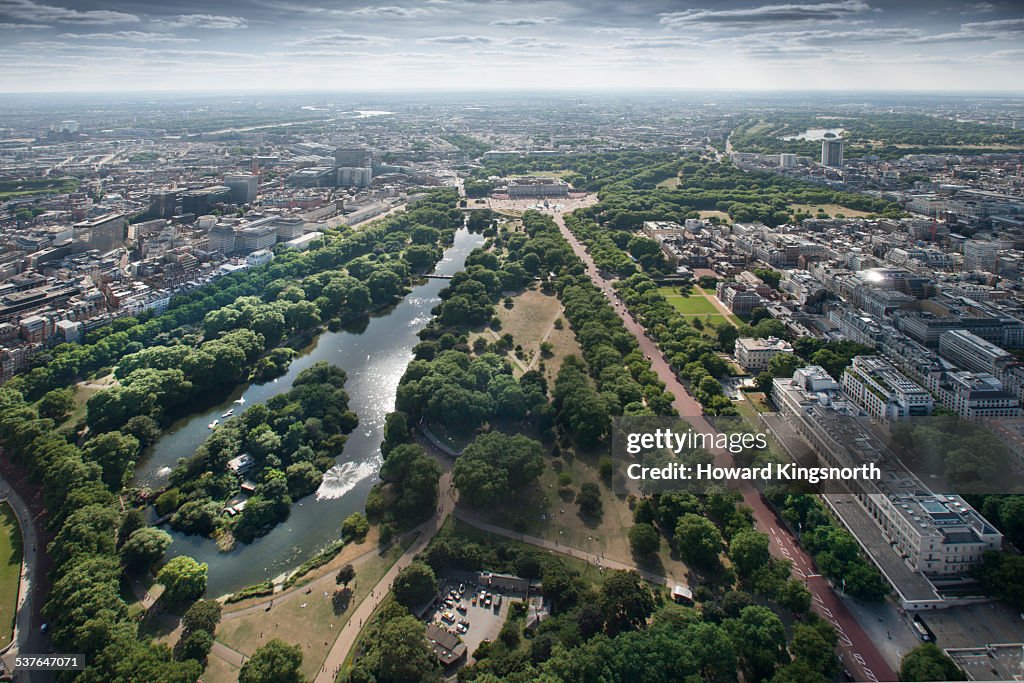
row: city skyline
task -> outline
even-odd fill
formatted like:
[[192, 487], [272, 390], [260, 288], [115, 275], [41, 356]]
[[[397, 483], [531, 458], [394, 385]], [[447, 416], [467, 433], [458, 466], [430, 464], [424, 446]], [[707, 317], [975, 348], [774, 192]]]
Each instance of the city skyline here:
[[1024, 8], [1012, 2], [936, 3], [851, 0], [808, 2], [647, 0], [628, 3], [567, 0], [514, 3], [449, 0], [362, 2], [323, 4], [270, 0], [201, 3], [190, 0], [168, 7], [130, 0], [103, 3], [24, 0], [0, 0], [0, 56], [6, 66], [0, 74], [0, 92], [279, 90], [370, 91], [416, 90], [698, 90], [702, 89], [1017, 92], [1024, 90]]

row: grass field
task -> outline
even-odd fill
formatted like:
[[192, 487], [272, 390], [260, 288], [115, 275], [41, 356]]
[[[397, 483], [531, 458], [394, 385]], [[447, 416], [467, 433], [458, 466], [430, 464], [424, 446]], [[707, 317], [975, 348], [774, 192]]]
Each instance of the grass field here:
[[735, 326], [739, 326], [740, 322], [735, 316], [723, 314], [708, 297], [715, 295], [714, 290], [703, 290], [699, 287], [693, 287], [691, 293], [685, 296], [680, 294], [678, 288], [666, 286], [658, 290], [679, 313], [691, 320], [700, 319], [705, 326], [705, 335], [714, 336], [711, 326], [716, 326], [724, 322], [728, 322]]
[[680, 185], [681, 179], [677, 176], [668, 178], [658, 183], [657, 183], [656, 187], [665, 188], [672, 188], [676, 187]]
[[717, 217], [727, 222], [731, 222], [731, 219], [728, 213], [720, 211], [714, 210], [704, 210], [699, 212], [700, 214], [700, 218], [705, 219], [712, 217]]
[[202, 681], [205, 683], [236, 683], [238, 680], [240, 669], [237, 667], [214, 655], [208, 657], [206, 668], [203, 673]]
[[5, 502], [0, 505], [0, 648], [11, 642], [19, 589], [23, 549], [21, 532], [14, 513], [9, 504]]
[[687, 296], [680, 295], [677, 288], [671, 287], [662, 287], [658, 290], [681, 314], [689, 316], [702, 316], [706, 315], [719, 316], [721, 315], [712, 303], [704, 296], [698, 293], [692, 293]]
[[[564, 358], [570, 355], [582, 356], [582, 352], [568, 323], [564, 318], [560, 302], [555, 295], [544, 295], [535, 285], [513, 298], [513, 305], [511, 309], [505, 307], [502, 302], [497, 305], [497, 315], [503, 325], [496, 335], [511, 334], [516, 344], [523, 347], [523, 359], [516, 359], [513, 352], [508, 353], [517, 377], [527, 369], [539, 369], [542, 361], [544, 365], [544, 376], [552, 384]], [[552, 345], [551, 355], [546, 358], [540, 357], [540, 345], [544, 340]], [[563, 317], [563, 325], [561, 330], [554, 328], [554, 321]], [[494, 335], [488, 335], [488, 341], [494, 341]]]
[[869, 212], [860, 211], [848, 208], [835, 204], [791, 204], [790, 208], [793, 212], [800, 211], [812, 214], [812, 216], [817, 214], [818, 209], [822, 209], [828, 216], [834, 217], [838, 214], [842, 214], [846, 217], [865, 217], [872, 214]]
[[[597, 467], [600, 453], [573, 454], [567, 451], [560, 461], [560, 470], [556, 470], [552, 461], [548, 462], [539, 480], [517, 495], [516, 505], [474, 512], [488, 521], [502, 527], [516, 530], [627, 564], [637, 564], [630, 547], [627, 532], [633, 524], [633, 514], [624, 496], [618, 496], [601, 480]], [[573, 497], [585, 482], [598, 483], [604, 512], [598, 520], [581, 517]], [[657, 561], [644, 563], [641, 568], [685, 582], [689, 573], [686, 565], [671, 556], [667, 541], [663, 540]], [[563, 496], [558, 482], [559, 474], [565, 472], [572, 480]]]
[[[382, 556], [373, 552], [355, 564], [356, 572], [353, 599], [345, 613], [336, 614], [332, 602], [332, 593], [336, 586], [333, 579], [329, 577], [310, 586], [311, 593], [302, 592], [278, 603], [269, 611], [259, 610], [235, 619], [225, 618], [217, 629], [216, 639], [231, 648], [248, 656], [271, 639], [278, 638], [294, 645], [301, 645], [303, 652], [302, 672], [310, 681], [317, 674], [341, 628], [373, 587], [404, 551], [404, 544], [396, 543]], [[364, 552], [369, 546], [362, 544]]]

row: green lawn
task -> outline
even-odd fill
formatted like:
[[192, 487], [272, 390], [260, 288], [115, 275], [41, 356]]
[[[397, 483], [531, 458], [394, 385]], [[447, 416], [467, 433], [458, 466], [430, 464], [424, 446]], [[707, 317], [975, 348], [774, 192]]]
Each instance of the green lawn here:
[[687, 296], [680, 295], [675, 287], [660, 287], [659, 291], [681, 314], [690, 316], [691, 315], [703, 316], [709, 314], [713, 316], [720, 316], [720, 314], [713, 304], [706, 298], [698, 293]]
[[4, 502], [0, 507], [0, 647], [6, 646], [12, 639], [19, 588], [22, 558], [22, 538], [20, 529], [13, 511], [8, 503]]

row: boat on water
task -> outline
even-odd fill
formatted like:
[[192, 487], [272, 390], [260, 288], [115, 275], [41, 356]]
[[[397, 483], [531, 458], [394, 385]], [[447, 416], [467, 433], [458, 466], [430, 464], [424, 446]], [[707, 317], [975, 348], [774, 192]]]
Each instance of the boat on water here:
[[220, 416], [224, 419], [231, 417], [233, 414], [234, 410], [233, 408], [228, 410]]
[[243, 396], [238, 399], [235, 400], [234, 403], [241, 405], [245, 403], [246, 401], [245, 397]]
[[217, 427], [219, 423], [219, 419], [214, 419], [209, 425], [208, 423], [208, 428], [212, 430], [213, 429]]

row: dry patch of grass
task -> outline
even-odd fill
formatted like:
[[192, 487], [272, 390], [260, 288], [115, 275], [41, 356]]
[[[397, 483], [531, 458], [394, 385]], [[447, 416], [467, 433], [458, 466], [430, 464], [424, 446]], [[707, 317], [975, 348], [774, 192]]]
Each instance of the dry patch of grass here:
[[[347, 610], [340, 614], [335, 613], [332, 597], [336, 587], [332, 572], [309, 583], [306, 589], [275, 599], [274, 607], [267, 611], [259, 609], [235, 618], [226, 615], [217, 630], [216, 639], [231, 648], [248, 656], [271, 639], [278, 638], [290, 644], [301, 646], [303, 651], [302, 673], [311, 680], [317, 674], [333, 643], [348, 618], [379, 580], [402, 554], [404, 546], [397, 542], [381, 556], [375, 552], [365, 555], [355, 562], [356, 576], [353, 587], [353, 596]], [[360, 546], [365, 551], [369, 546]]]
[[727, 223], [731, 222], [731, 219], [728, 213], [726, 212], [714, 210], [704, 210], [699, 212], [700, 218], [705, 219], [713, 217], [716, 217]]
[[[566, 457], [548, 461], [548, 466], [537, 482], [518, 494], [515, 506], [473, 512], [491, 523], [630, 565], [637, 565], [644, 569], [687, 583], [688, 570], [685, 564], [671, 557], [667, 541], [663, 539], [657, 562], [640, 562], [633, 556], [628, 539], [628, 531], [633, 525], [633, 515], [625, 496], [618, 496], [601, 480], [597, 466], [599, 454], [571, 455], [567, 453]], [[573, 498], [583, 483], [597, 483], [601, 494], [603, 513], [599, 519], [581, 517]], [[560, 473], [567, 473], [572, 480], [564, 495], [558, 483]], [[560, 471], [552, 463], [559, 463]]]
[[208, 659], [206, 669], [204, 670], [202, 680], [206, 683], [237, 683], [240, 669], [211, 653]]
[[677, 176], [666, 179], [658, 183], [657, 183], [656, 187], [663, 188], [674, 188], [679, 186], [682, 180]]
[[857, 217], [866, 217], [872, 213], [848, 208], [835, 204], [791, 204], [790, 209], [794, 212], [801, 211], [809, 213], [813, 216], [817, 214], [818, 209], [822, 209], [828, 216], [834, 217], [838, 214], [842, 214], [848, 218]]
[[[522, 360], [513, 363], [517, 375], [522, 373], [524, 365], [527, 369], [538, 369], [543, 361], [545, 377], [551, 384], [564, 358], [570, 355], [581, 355], [581, 350], [568, 324], [564, 319], [562, 308], [557, 296], [543, 294], [536, 284], [512, 298], [513, 306], [509, 310], [501, 301], [497, 307], [497, 314], [503, 326], [498, 334], [511, 334], [516, 344], [523, 348]], [[541, 356], [540, 345], [545, 341], [551, 345], [551, 355], [545, 358]], [[555, 319], [563, 319], [562, 330], [556, 329]], [[510, 358], [514, 356], [514, 352], [510, 352]]]

